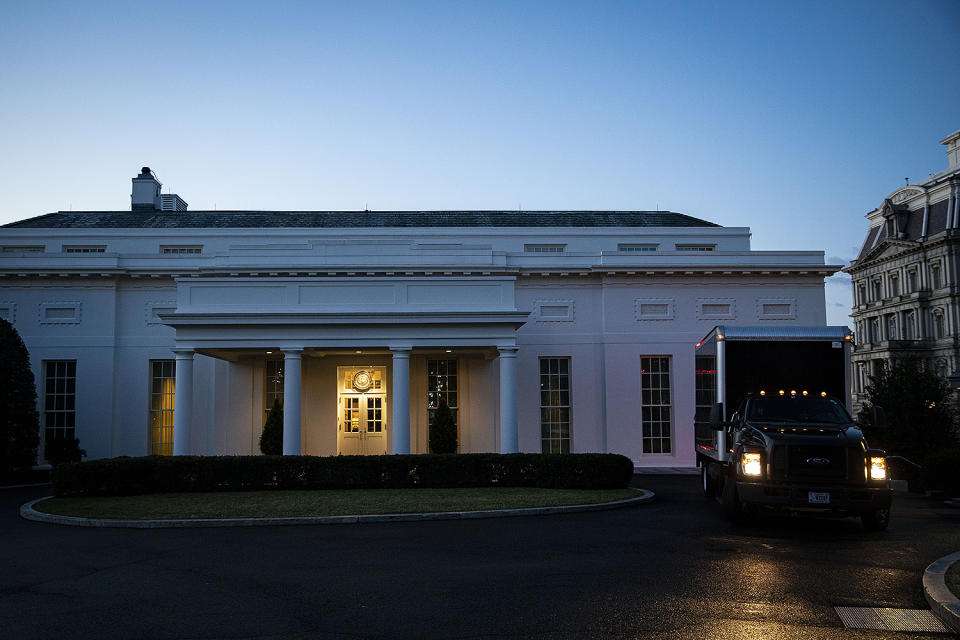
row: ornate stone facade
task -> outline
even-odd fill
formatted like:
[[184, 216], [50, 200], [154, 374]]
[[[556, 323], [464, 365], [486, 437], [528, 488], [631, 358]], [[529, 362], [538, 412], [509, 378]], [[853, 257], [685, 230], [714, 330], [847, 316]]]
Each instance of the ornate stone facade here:
[[852, 276], [854, 303], [852, 315], [856, 334], [856, 344], [853, 355], [853, 403], [855, 411], [861, 406], [869, 379], [881, 364], [897, 358], [917, 358], [946, 380], [960, 372], [960, 211], [960, 165], [957, 160], [960, 135], [958, 130], [940, 142], [947, 147], [948, 168], [917, 184], [906, 185], [889, 194], [879, 207], [865, 215], [869, 222], [868, 232], [858, 257], [844, 270]]

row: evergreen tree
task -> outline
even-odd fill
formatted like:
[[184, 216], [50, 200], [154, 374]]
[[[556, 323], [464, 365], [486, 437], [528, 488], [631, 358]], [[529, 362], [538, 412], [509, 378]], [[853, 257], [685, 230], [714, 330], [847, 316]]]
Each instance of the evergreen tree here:
[[457, 424], [445, 398], [441, 398], [435, 411], [429, 431], [429, 443], [430, 451], [437, 454], [446, 453], [457, 453]]
[[263, 454], [268, 455], [282, 455], [283, 431], [283, 411], [280, 405], [279, 399], [275, 399], [272, 407], [269, 413], [260, 438], [260, 449]]
[[[871, 376], [867, 389], [868, 402], [861, 416], [870, 445], [884, 447], [889, 455], [901, 455], [920, 464], [931, 454], [951, 446], [955, 441], [954, 425], [955, 421], [951, 401], [951, 390], [934, 372], [923, 369], [918, 361], [910, 359], [901, 359], [881, 368], [877, 375]], [[875, 425], [871, 423], [873, 406], [883, 407], [887, 425]]]
[[29, 469], [35, 464], [39, 442], [39, 419], [36, 407], [37, 399], [34, 376], [31, 370], [28, 351], [15, 328], [7, 320], [0, 319], [0, 474], [16, 470]]

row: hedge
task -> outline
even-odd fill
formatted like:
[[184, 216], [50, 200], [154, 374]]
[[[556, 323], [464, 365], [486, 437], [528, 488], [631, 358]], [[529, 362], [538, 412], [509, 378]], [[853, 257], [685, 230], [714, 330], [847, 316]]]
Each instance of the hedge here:
[[260, 490], [479, 487], [528, 487], [594, 489], [626, 488], [633, 475], [633, 462], [625, 456], [614, 454], [481, 454], [449, 454], [317, 457], [313, 456], [226, 456], [124, 457], [63, 464], [52, 470], [51, 478], [56, 496], [134, 495], [138, 494], [201, 491], [237, 491]]

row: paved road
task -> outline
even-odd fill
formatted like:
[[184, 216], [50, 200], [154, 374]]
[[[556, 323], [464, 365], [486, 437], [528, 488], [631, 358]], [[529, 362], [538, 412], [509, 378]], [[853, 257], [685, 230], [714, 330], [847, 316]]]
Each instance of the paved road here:
[[918, 498], [897, 498], [890, 531], [864, 535], [856, 520], [771, 519], [743, 529], [725, 523], [719, 505], [702, 500], [696, 476], [638, 476], [636, 484], [656, 491], [657, 502], [627, 510], [531, 518], [305, 527], [159, 530], [91, 530], [23, 521], [15, 514], [19, 503], [46, 493], [43, 489], [0, 489], [0, 638], [39, 638], [662, 638], [666, 639], [739, 638], [801, 639], [942, 638], [947, 636], [845, 630], [833, 606], [926, 608], [921, 589], [922, 568], [937, 558], [960, 548], [960, 510], [937, 508]]

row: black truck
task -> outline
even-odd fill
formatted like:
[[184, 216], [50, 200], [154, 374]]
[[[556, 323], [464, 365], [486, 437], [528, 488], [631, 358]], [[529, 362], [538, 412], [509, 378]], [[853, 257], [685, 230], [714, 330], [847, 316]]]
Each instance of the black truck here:
[[892, 493], [883, 450], [869, 448], [858, 423], [850, 416], [850, 368], [851, 332], [845, 327], [826, 326], [814, 327], [717, 326], [696, 345], [696, 451], [705, 497], [719, 499], [728, 518], [736, 522], [762, 510], [827, 512], [860, 517], [865, 530], [883, 530], [888, 526]]

